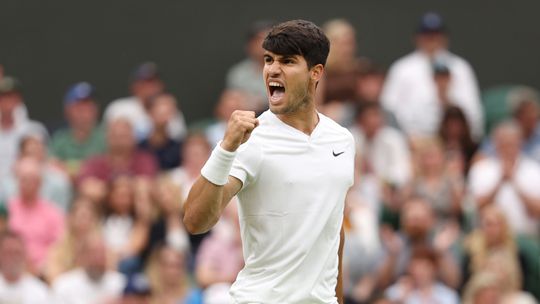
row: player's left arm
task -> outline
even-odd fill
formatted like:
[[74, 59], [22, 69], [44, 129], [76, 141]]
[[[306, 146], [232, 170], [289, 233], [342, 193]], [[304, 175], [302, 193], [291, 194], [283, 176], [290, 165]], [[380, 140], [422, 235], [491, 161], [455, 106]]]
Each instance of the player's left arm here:
[[344, 239], [344, 232], [343, 223], [341, 228], [340, 235], [340, 242], [338, 252], [339, 263], [338, 264], [338, 275], [336, 287], [336, 296], [339, 304], [343, 304], [344, 303], [343, 294], [343, 284], [342, 259], [343, 255]]

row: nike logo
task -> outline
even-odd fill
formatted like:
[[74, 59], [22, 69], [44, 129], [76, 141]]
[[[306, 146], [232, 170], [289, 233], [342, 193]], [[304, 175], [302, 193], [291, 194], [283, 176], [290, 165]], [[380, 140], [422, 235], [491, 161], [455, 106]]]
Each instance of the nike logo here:
[[340, 152], [338, 153], [334, 153], [336, 152], [332, 151], [333, 156], [336, 157], [344, 153], [345, 151]]

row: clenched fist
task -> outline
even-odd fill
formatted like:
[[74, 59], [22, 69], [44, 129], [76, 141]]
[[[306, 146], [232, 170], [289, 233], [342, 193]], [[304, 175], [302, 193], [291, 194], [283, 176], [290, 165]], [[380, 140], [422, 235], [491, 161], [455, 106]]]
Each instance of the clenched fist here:
[[229, 119], [226, 131], [222, 142], [221, 147], [226, 150], [232, 152], [236, 151], [240, 145], [248, 140], [253, 129], [258, 126], [259, 123], [257, 118], [255, 116], [255, 112], [251, 111], [243, 111], [237, 110], [232, 113]]

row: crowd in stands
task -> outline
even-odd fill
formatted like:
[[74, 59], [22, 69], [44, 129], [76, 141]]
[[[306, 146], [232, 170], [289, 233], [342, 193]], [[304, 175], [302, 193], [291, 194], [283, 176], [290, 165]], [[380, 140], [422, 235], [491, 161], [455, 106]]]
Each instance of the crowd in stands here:
[[[422, 16], [414, 36], [415, 48], [386, 69], [358, 53], [355, 28], [345, 19], [333, 19], [322, 25], [332, 45], [323, 79], [316, 95], [319, 111], [350, 129], [357, 143], [356, 179], [345, 201], [344, 291], [346, 304], [401, 303], [530, 304], [540, 301], [540, 95], [532, 88], [521, 86], [481, 93], [472, 65], [449, 50], [448, 28], [440, 15], [431, 12]], [[24, 104], [24, 90], [14, 70], [0, 74], [0, 303], [120, 304], [125, 303], [229, 304], [228, 289], [244, 265], [236, 200], [232, 199], [218, 223], [209, 233], [189, 236], [182, 224], [182, 205], [206, 160], [224, 134], [228, 118], [235, 109], [263, 112], [267, 109], [267, 91], [262, 77], [263, 59], [262, 41], [273, 23], [264, 21], [254, 23], [246, 38], [246, 59], [231, 67], [224, 79], [226, 86], [215, 105], [214, 117], [188, 127], [178, 100], [167, 89], [154, 62], [141, 63], [130, 75], [130, 97], [113, 100], [100, 112], [93, 85], [86, 82], [73, 83], [63, 98], [66, 127], [50, 131], [41, 123], [31, 119], [33, 110]]]

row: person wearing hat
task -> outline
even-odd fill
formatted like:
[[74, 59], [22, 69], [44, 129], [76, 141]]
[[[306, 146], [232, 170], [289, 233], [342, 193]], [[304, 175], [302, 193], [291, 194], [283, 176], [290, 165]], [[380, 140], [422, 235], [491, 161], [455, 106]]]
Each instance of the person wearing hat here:
[[64, 110], [65, 116], [68, 126], [55, 132], [50, 143], [50, 149], [53, 156], [62, 163], [71, 176], [75, 176], [78, 172], [81, 162], [91, 156], [102, 153], [105, 149], [105, 138], [103, 128], [98, 125], [98, 106], [95, 99], [95, 91], [93, 86], [87, 82], [78, 82], [70, 87], [67, 91], [64, 98]]
[[[147, 139], [153, 128], [151, 117], [149, 111], [151, 98], [165, 91], [165, 86], [159, 75], [156, 64], [151, 62], [146, 62], [137, 67], [131, 76], [131, 84], [130, 88], [132, 96], [115, 100], [110, 103], [105, 110], [104, 115], [104, 119], [107, 123], [120, 118], [127, 118], [131, 123], [134, 129], [137, 141], [140, 142]], [[184, 117], [181, 111], [180, 112], [177, 108], [166, 126], [170, 137], [176, 140], [181, 140], [185, 137], [187, 130]]]
[[416, 49], [411, 53], [403, 57], [392, 64], [382, 91], [381, 100], [384, 107], [396, 115], [400, 127], [410, 136], [434, 136], [441, 119], [443, 102], [440, 101], [434, 74], [436, 68], [446, 67], [451, 77], [448, 86], [447, 94], [449, 102], [463, 109], [467, 119], [472, 128], [472, 134], [474, 138], [480, 138], [483, 133], [483, 116], [478, 85], [473, 69], [467, 61], [448, 50], [449, 41], [447, 28], [441, 16], [433, 12], [428, 12], [422, 16], [415, 37]]
[[9, 76], [5, 76], [0, 79], [0, 167], [0, 180], [10, 174], [18, 152], [18, 148], [20, 140], [24, 135], [35, 134], [46, 137], [49, 136], [44, 126], [39, 122], [30, 120], [27, 116], [22, 95], [22, 86], [18, 80]]

